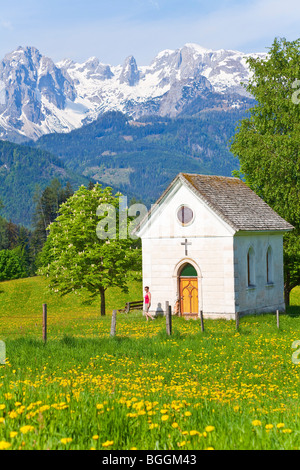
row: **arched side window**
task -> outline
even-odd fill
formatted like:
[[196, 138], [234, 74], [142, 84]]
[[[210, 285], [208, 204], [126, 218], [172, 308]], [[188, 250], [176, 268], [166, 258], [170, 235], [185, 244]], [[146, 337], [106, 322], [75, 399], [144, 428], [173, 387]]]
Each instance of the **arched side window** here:
[[248, 287], [252, 287], [255, 286], [255, 255], [253, 247], [250, 247], [247, 254], [247, 283]]
[[273, 251], [271, 246], [269, 244], [266, 254], [266, 274], [267, 284], [272, 284], [273, 282]]

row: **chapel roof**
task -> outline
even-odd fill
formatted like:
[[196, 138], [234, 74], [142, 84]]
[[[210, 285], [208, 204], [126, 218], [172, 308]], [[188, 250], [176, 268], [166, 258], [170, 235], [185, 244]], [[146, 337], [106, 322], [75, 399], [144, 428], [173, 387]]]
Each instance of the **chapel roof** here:
[[169, 187], [173, 185], [178, 178], [184, 183], [206, 203], [216, 213], [226, 222], [237, 231], [288, 231], [295, 228], [280, 216], [265, 202], [240, 179], [233, 177], [215, 176], [194, 174], [180, 173], [173, 181]]

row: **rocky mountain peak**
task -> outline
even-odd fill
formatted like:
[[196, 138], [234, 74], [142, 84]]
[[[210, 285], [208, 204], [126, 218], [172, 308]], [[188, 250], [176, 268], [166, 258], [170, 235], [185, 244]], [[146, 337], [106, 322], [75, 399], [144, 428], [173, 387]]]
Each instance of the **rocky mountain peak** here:
[[28, 62], [30, 62], [34, 64], [38, 63], [41, 57], [41, 54], [37, 48], [32, 46], [19, 46], [17, 49], [9, 53], [5, 56], [4, 60], [9, 61]]
[[46, 109], [47, 103], [53, 105], [57, 108], [63, 110], [65, 107], [67, 99], [74, 100], [76, 95], [72, 82], [68, 74], [56, 66], [52, 59], [44, 56], [34, 47], [17, 47], [19, 48], [6, 55], [0, 63], [0, 80], [5, 90], [5, 103], [0, 105], [0, 109], [6, 118], [6, 123], [11, 126], [18, 129], [22, 132], [24, 126], [26, 135], [35, 136], [34, 126], [40, 124], [44, 121], [46, 113], [50, 113]]
[[119, 80], [121, 85], [122, 84], [124, 83], [130, 86], [134, 86], [139, 82], [140, 76], [140, 72], [139, 72], [135, 58], [131, 55], [126, 58], [123, 67]]
[[[220, 49], [215, 51], [188, 42], [181, 48], [175, 50], [167, 49], [160, 52], [148, 66], [137, 66], [135, 58], [131, 55], [126, 58], [123, 65], [113, 66], [103, 63], [96, 57], [91, 57], [81, 64], [67, 58], [55, 65], [52, 59], [43, 55], [34, 47], [20, 47], [6, 55], [0, 63], [0, 138], [6, 138], [14, 133], [19, 137], [29, 137], [34, 139], [49, 132], [67, 132], [95, 119], [105, 112], [115, 110], [128, 114], [135, 118], [149, 114], [174, 117], [194, 109], [214, 109], [215, 101], [211, 94], [218, 94], [227, 97], [234, 107], [240, 107], [240, 101], [249, 98], [241, 82], [247, 83], [251, 74], [246, 60], [247, 55], [237, 51]], [[263, 57], [267, 54], [250, 54], [255, 57]]]

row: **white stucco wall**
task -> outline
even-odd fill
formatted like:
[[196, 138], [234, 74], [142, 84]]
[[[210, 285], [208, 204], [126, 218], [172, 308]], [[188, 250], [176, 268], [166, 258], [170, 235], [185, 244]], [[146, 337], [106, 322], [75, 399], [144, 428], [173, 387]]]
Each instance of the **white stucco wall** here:
[[[254, 233], [250, 234], [245, 232], [243, 233], [237, 233], [234, 238], [235, 285], [236, 307], [240, 313], [253, 313], [268, 312], [285, 309], [284, 300], [284, 285], [283, 262], [283, 234], [271, 232], [263, 233]], [[247, 264], [247, 253], [251, 245], [254, 251], [255, 273], [254, 287], [248, 287]], [[269, 246], [272, 246], [272, 282], [268, 284], [267, 281], [266, 254]]]
[[[151, 225], [142, 231], [143, 269], [143, 285], [149, 285], [152, 296], [151, 313], [158, 312], [165, 309], [165, 302], [169, 301], [172, 308], [179, 296], [178, 287], [178, 272], [181, 266], [186, 262], [192, 263], [198, 272], [199, 310], [203, 310], [205, 317], [219, 317], [234, 318], [235, 311], [234, 292], [234, 273], [233, 230], [207, 207], [185, 185], [175, 189], [171, 196], [162, 205], [159, 212], [153, 214]], [[194, 220], [191, 225], [184, 227], [177, 221], [177, 210], [183, 204], [187, 205], [194, 211]], [[191, 244], [188, 248], [188, 256], [185, 255], [185, 248], [182, 244], [186, 238]]]
[[165, 310], [165, 302], [169, 301], [172, 308], [179, 296], [178, 287], [178, 272], [181, 266], [187, 262], [193, 265], [198, 273], [198, 289], [199, 311], [203, 310], [205, 317], [225, 315], [229, 318], [234, 318], [234, 284], [233, 261], [233, 244], [232, 237], [209, 238], [197, 239], [189, 238], [193, 244], [189, 251], [188, 256], [184, 256], [184, 247], [180, 244], [183, 239], [147, 239], [142, 241], [143, 253], [143, 286], [149, 286], [152, 296], [152, 313], [158, 311]]

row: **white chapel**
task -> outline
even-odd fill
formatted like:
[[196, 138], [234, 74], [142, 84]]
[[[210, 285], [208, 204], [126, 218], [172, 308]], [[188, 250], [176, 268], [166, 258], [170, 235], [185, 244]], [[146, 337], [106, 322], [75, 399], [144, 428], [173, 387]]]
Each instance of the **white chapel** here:
[[198, 317], [201, 310], [205, 318], [219, 318], [234, 319], [236, 314], [259, 313], [285, 309], [284, 299], [283, 254], [283, 235], [294, 228], [276, 213], [242, 181], [237, 178], [180, 173], [171, 183], [138, 227], [137, 234], [142, 240], [143, 272], [143, 286], [149, 286], [152, 297], [150, 312], [154, 314], [164, 313], [166, 300], [171, 304], [173, 312], [177, 307], [179, 316]]

